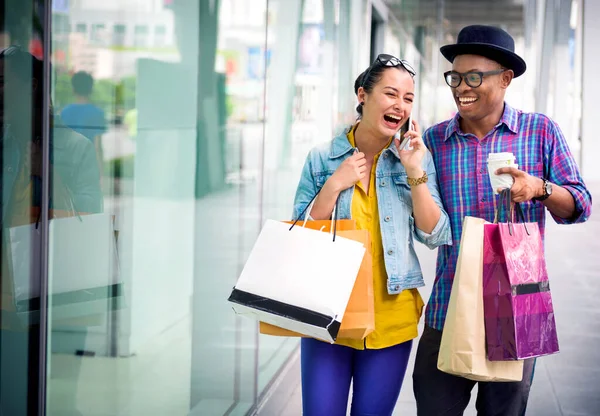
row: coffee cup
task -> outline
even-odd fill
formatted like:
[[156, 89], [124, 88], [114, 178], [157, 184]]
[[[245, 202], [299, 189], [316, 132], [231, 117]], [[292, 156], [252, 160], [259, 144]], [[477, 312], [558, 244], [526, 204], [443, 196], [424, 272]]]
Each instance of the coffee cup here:
[[495, 194], [498, 194], [497, 190], [500, 188], [510, 188], [514, 182], [513, 177], [509, 174], [501, 174], [499, 175], [495, 174], [496, 170], [505, 167], [511, 167], [518, 168], [515, 156], [509, 152], [504, 152], [500, 153], [490, 153], [487, 160], [488, 170], [491, 185]]

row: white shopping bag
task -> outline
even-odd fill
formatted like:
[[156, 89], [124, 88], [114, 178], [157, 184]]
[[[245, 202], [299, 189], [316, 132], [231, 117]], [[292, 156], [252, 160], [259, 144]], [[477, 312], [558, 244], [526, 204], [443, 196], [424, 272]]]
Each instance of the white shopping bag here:
[[234, 288], [229, 299], [236, 313], [247, 315], [255, 319], [312, 337], [331, 342], [335, 341], [347, 305], [366, 250], [362, 243], [316, 230], [304, 228], [300, 225], [295, 226], [272, 220], [267, 220], [251, 252], [237, 283]]

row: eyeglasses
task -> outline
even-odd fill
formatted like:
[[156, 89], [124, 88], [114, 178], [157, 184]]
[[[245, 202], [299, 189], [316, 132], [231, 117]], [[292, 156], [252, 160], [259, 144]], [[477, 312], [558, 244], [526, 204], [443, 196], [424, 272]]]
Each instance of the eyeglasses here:
[[396, 67], [400, 66], [404, 68], [412, 77], [416, 76], [416, 72], [414, 68], [407, 62], [409, 61], [399, 59], [391, 55], [387, 54], [380, 54], [376, 58], [363, 77], [362, 81], [361, 86], [364, 87], [365, 83], [368, 79], [371, 71], [376, 65], [380, 66], [389, 67]]
[[444, 77], [447, 85], [453, 88], [457, 88], [461, 83], [464, 78], [467, 85], [473, 88], [479, 87], [482, 83], [485, 76], [488, 76], [500, 74], [506, 71], [508, 69], [497, 69], [499, 70], [487, 71], [488, 72], [473, 71], [465, 73], [461, 73], [454, 71], [448, 71], [444, 73]]

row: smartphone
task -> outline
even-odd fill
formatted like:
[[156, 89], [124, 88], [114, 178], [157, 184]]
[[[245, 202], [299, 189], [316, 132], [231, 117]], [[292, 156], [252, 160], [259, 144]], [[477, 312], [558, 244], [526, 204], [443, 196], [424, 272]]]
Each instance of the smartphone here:
[[410, 115], [408, 121], [405, 125], [406, 127], [402, 128], [401, 130], [402, 132], [399, 138], [401, 141], [399, 148], [401, 150], [412, 150], [412, 146], [409, 146], [409, 141], [411, 140], [407, 137], [403, 136], [410, 130], [414, 130], [414, 125], [412, 122], [412, 115]]
[[410, 138], [405, 136], [400, 138], [399, 150], [408, 150], [407, 147], [407, 143], [408, 145]]

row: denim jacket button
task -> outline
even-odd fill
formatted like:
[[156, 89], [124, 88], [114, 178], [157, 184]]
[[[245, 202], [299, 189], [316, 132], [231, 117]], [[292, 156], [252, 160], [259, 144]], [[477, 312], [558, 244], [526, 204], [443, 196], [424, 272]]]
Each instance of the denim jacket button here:
[[389, 217], [391, 216], [386, 216], [384, 219], [385, 222], [389, 222], [391, 218]]
[[396, 286], [395, 285], [393, 289], [395, 290], [393, 291], [398, 291], [400, 287], [397, 285]]
[[386, 183], [384, 179], [383, 181], [382, 179], [381, 184], [382, 187], [386, 185]]
[[388, 256], [389, 255], [391, 255], [395, 252], [391, 249], [387, 251]]

